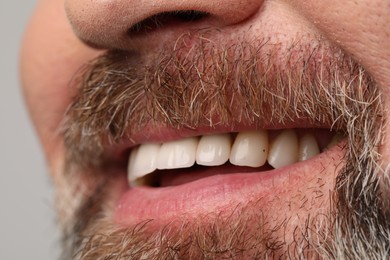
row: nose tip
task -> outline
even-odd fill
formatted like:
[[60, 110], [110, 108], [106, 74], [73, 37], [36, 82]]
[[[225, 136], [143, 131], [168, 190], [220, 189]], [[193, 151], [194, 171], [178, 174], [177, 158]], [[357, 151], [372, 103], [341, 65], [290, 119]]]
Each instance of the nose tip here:
[[75, 33], [81, 40], [94, 47], [110, 49], [126, 49], [132, 38], [144, 34], [151, 34], [156, 30], [166, 27], [165, 29], [174, 30], [182, 29], [202, 20], [204, 20], [203, 27], [210, 21], [210, 26], [217, 27], [223, 27], [238, 23], [245, 20], [256, 12], [262, 4], [263, 0], [193, 0], [157, 0], [153, 1], [147, 0], [65, 0], [65, 6], [68, 17]]

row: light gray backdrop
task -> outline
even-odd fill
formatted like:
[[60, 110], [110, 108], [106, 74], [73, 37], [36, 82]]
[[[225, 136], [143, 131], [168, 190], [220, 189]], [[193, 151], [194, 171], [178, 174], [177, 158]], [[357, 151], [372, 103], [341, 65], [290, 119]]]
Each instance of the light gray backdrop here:
[[0, 0], [0, 7], [0, 259], [5, 260], [21, 259], [46, 260], [57, 259], [59, 250], [58, 233], [55, 226], [55, 215], [52, 209], [52, 190], [50, 180], [47, 176], [43, 158], [39, 145], [25, 109], [19, 85], [18, 74], [18, 52], [22, 35], [26, 24], [36, 2], [35, 0]]

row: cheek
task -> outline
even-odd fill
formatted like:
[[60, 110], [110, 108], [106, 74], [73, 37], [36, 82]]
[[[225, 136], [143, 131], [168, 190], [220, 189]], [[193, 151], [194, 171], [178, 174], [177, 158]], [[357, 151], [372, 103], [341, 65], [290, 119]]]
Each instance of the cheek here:
[[70, 86], [70, 81], [78, 70], [89, 60], [99, 54], [99, 53], [86, 47], [74, 36], [68, 23], [63, 9], [63, 5], [62, 1], [44, 0], [39, 3], [27, 29], [23, 43], [21, 53], [21, 73], [23, 90], [31, 116], [51, 167], [55, 167], [53, 163], [55, 157], [61, 157], [62, 151], [61, 147], [62, 141], [58, 133], [58, 129], [66, 109], [71, 99], [75, 93], [75, 88]]
[[[301, 12], [303, 12], [310, 22], [320, 29], [325, 36], [350, 54], [370, 72], [380, 85], [384, 86], [388, 86], [390, 82], [390, 54], [389, 50], [390, 46], [390, 27], [388, 26], [390, 22], [390, 2], [387, 0], [363, 0], [359, 1], [351, 0], [346, 0], [342, 1], [336, 0], [323, 1], [311, 0], [298, 0], [293, 2]], [[390, 96], [390, 90], [384, 89], [385, 94]]]

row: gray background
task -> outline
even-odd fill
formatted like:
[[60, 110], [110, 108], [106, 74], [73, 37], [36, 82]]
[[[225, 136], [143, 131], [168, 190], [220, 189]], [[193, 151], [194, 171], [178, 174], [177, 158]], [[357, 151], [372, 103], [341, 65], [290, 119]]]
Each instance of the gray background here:
[[52, 208], [52, 189], [50, 181], [46, 174], [44, 159], [24, 106], [18, 79], [18, 52], [23, 31], [35, 4], [35, 0], [10, 1], [2, 0], [0, 4], [0, 107], [0, 246], [0, 260], [25, 259], [58, 259], [59, 237], [55, 222], [55, 215]]

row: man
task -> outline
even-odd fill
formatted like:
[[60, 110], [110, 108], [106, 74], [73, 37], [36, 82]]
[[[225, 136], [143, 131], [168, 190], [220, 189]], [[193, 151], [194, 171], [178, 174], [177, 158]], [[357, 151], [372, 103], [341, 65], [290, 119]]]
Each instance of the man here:
[[390, 3], [385, 0], [338, 1], [228, 0], [209, 1], [199, 0], [136, 0], [89, 1], [85, 0], [40, 0], [28, 29], [23, 44], [21, 68], [24, 92], [36, 128], [43, 146], [57, 191], [58, 216], [64, 232], [64, 259], [235, 259], [294, 258], [385, 259], [390, 255], [389, 161], [390, 157], [389, 126], [386, 121], [390, 118]]

